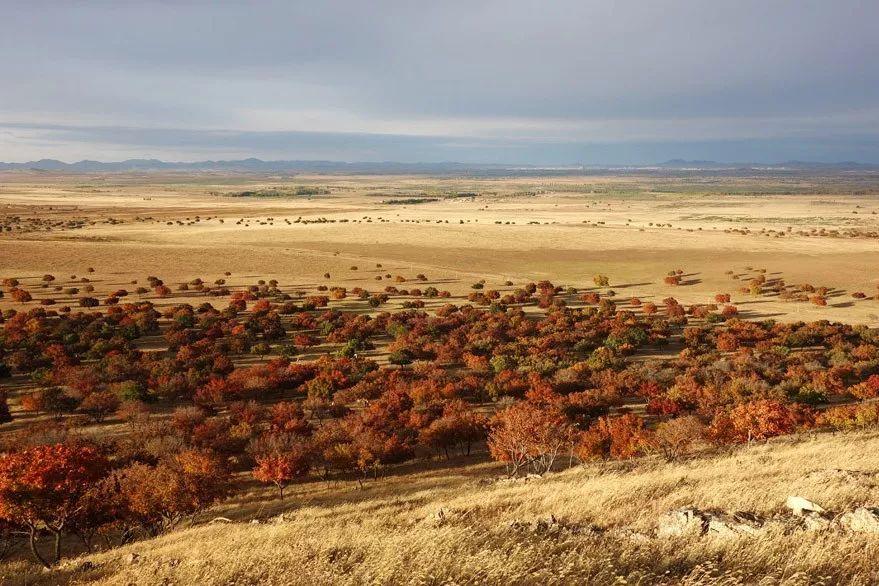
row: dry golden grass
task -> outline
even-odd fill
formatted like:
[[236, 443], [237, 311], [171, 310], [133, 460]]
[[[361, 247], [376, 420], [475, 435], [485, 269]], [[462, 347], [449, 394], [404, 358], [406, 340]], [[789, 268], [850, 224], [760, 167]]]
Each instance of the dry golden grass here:
[[[265, 501], [269, 494], [260, 490], [220, 506], [209, 514], [235, 516], [232, 524], [201, 525], [84, 558], [69, 560], [51, 574], [29, 569], [21, 562], [6, 567], [6, 582], [136, 584], [458, 584], [565, 583], [812, 584], [875, 584], [879, 578], [879, 535], [773, 530], [758, 536], [649, 538], [661, 514], [681, 506], [751, 511], [765, 515], [782, 512], [786, 496], [803, 495], [836, 512], [879, 502], [879, 432], [821, 434], [783, 439], [672, 464], [650, 458], [632, 462], [581, 466], [526, 482], [485, 482], [501, 473], [497, 465], [483, 464], [394, 476], [370, 482], [362, 492], [352, 483], [312, 483], [296, 486], [284, 503]], [[515, 521], [531, 522], [553, 515], [565, 525], [602, 528], [607, 531], [551, 534], [510, 526]], [[828, 472], [837, 469], [868, 472], [856, 482]], [[256, 525], [248, 521], [262, 513], [276, 516]], [[442, 508], [446, 519], [437, 522], [435, 516]], [[140, 556], [134, 564], [127, 559], [132, 552]], [[86, 560], [95, 566], [83, 571]]]
[[[329, 271], [334, 285], [382, 288], [364, 269], [380, 263], [392, 274], [425, 273], [455, 294], [466, 294], [472, 281], [485, 277], [493, 288], [509, 279], [518, 284], [543, 279], [577, 287], [589, 286], [594, 273], [608, 274], [618, 294], [656, 300], [672, 295], [685, 304], [710, 302], [717, 292], [730, 292], [744, 317], [789, 320], [827, 319], [879, 325], [875, 267], [879, 261], [875, 239], [797, 235], [798, 230], [879, 230], [879, 199], [874, 195], [843, 195], [863, 189], [874, 194], [878, 180], [854, 184], [848, 179], [705, 178], [700, 181], [639, 176], [521, 177], [481, 179], [392, 176], [300, 176], [289, 178], [159, 175], [58, 176], [0, 174], [0, 218], [14, 216], [62, 221], [80, 217], [97, 223], [80, 228], [5, 232], [0, 237], [3, 277], [16, 276], [29, 285], [45, 273], [83, 276], [86, 267], [96, 267], [95, 285], [102, 294], [153, 273], [172, 284], [198, 277], [210, 282], [231, 270], [230, 285], [251, 284], [256, 278], [277, 279], [284, 285], [307, 287], [326, 282], [321, 275]], [[724, 274], [731, 269], [743, 274], [745, 266], [761, 267], [790, 284], [808, 283], [834, 288], [827, 307], [782, 301], [770, 295], [752, 299], [735, 291], [747, 283]], [[241, 198], [213, 194], [313, 184], [330, 190], [329, 195]], [[668, 271], [679, 267], [688, 273], [687, 286], [669, 287], [661, 282]], [[437, 201], [414, 205], [382, 203], [422, 195], [438, 197]], [[451, 193], [480, 193], [476, 198], [443, 197]], [[863, 290], [870, 298], [854, 301], [848, 294]], [[300, 218], [309, 222], [324, 218], [336, 223], [288, 223]], [[793, 232], [783, 237], [762, 230], [785, 231], [789, 225]], [[7, 295], [0, 307], [11, 306]], [[749, 228], [750, 234], [729, 232]]]

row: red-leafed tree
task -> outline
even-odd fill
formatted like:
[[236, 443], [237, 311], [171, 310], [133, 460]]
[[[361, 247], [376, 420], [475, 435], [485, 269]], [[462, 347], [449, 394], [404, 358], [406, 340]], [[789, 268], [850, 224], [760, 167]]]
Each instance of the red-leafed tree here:
[[61, 540], [63, 534], [84, 505], [83, 497], [107, 472], [108, 463], [104, 455], [95, 446], [56, 444], [35, 447], [0, 455], [0, 519], [25, 527], [28, 532], [31, 551], [36, 560], [49, 568], [50, 563], [39, 551], [37, 542], [40, 530], [45, 529], [54, 537], [53, 562], [57, 563], [61, 556]]
[[444, 407], [442, 415], [420, 431], [419, 439], [422, 444], [434, 450], [442, 451], [448, 459], [451, 450], [457, 447], [462, 454], [469, 455], [473, 443], [483, 440], [486, 434], [487, 424], [485, 417], [473, 411], [463, 401], [457, 400], [449, 403]]
[[272, 406], [269, 413], [269, 422], [271, 433], [288, 434], [292, 434], [307, 437], [311, 435], [312, 431], [312, 427], [306, 418], [301, 406], [297, 403], [292, 401], [280, 402]]
[[312, 450], [306, 441], [300, 436], [290, 433], [274, 433], [262, 437], [252, 442], [250, 448], [256, 464], [252, 472], [254, 478], [262, 482], [274, 484], [278, 488], [280, 498], [284, 499], [284, 488], [295, 479], [306, 476], [311, 468]]

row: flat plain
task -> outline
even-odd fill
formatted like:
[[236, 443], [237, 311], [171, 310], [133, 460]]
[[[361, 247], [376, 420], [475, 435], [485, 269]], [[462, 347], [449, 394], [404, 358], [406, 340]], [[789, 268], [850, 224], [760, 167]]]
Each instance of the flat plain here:
[[[468, 291], [473, 280], [483, 279], [502, 288], [502, 283], [545, 279], [575, 287], [590, 284], [595, 273], [607, 274], [616, 293], [657, 300], [672, 294], [683, 303], [708, 303], [717, 292], [731, 292], [746, 317], [792, 320], [828, 319], [877, 325], [879, 305], [875, 300], [879, 254], [879, 200], [876, 176], [758, 176], [641, 175], [474, 178], [403, 176], [298, 176], [286, 178], [159, 174], [50, 177], [7, 173], [0, 182], [0, 214], [13, 229], [0, 238], [3, 274], [27, 281], [47, 273], [82, 274], [86, 267], [95, 267], [95, 286], [110, 290], [151, 274], [172, 283], [233, 273], [229, 283], [249, 284], [254, 278], [277, 279], [282, 286], [306, 287], [325, 281], [321, 275], [329, 271], [333, 284], [375, 286], [374, 275], [387, 272], [428, 273], [458, 296]], [[735, 295], [751, 267], [792, 285], [805, 283], [831, 289], [826, 307], [768, 296]], [[662, 277], [680, 268], [686, 275], [680, 287], [665, 286]], [[866, 299], [851, 299], [853, 292], [864, 292]]]

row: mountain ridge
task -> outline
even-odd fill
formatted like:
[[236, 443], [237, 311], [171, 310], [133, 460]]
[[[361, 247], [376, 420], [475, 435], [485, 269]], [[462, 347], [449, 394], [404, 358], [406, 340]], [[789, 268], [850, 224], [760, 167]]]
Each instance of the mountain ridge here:
[[325, 160], [264, 160], [252, 157], [243, 159], [197, 161], [193, 162], [168, 161], [152, 158], [139, 158], [108, 162], [86, 159], [70, 163], [50, 158], [24, 162], [0, 162], [0, 171], [97, 172], [168, 171], [226, 171], [249, 172], [330, 172], [405, 173], [486, 171], [539, 171], [568, 172], [601, 169], [677, 169], [681, 170], [702, 169], [747, 169], [810, 170], [879, 170], [879, 165], [847, 161], [830, 163], [824, 162], [790, 161], [779, 163], [726, 163], [708, 160], [671, 159], [660, 163], [644, 165], [603, 165], [573, 164], [569, 165], [485, 164], [464, 163], [451, 161], [406, 163], [393, 161], [371, 162], [352, 162]]

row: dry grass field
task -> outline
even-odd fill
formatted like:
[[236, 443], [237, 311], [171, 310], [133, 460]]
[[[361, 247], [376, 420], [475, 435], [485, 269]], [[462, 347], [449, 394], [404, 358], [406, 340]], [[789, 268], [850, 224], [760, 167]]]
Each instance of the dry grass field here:
[[[727, 293], [743, 321], [832, 322], [879, 328], [879, 177], [874, 174], [643, 173], [484, 177], [303, 175], [279, 176], [166, 173], [71, 175], [13, 172], [0, 174], [0, 278], [16, 281], [34, 296], [27, 303], [0, 296], [5, 323], [34, 308], [110, 312], [105, 305], [144, 301], [169, 312], [149, 334], [131, 340], [130, 355], [163, 353], [180, 304], [225, 306], [230, 300], [178, 285], [198, 279], [240, 292], [259, 281], [278, 281], [263, 301], [303, 300], [332, 286], [348, 288], [349, 297], [332, 300], [331, 308], [370, 318], [408, 308], [417, 295], [393, 295], [377, 309], [350, 294], [356, 287], [379, 292], [389, 286], [434, 287], [450, 295], [423, 299], [423, 309], [433, 315], [446, 303], [465, 304], [476, 289], [511, 295], [528, 282], [552, 281], [554, 295], [579, 310], [578, 294], [591, 290], [646, 320], [641, 304], [672, 297], [692, 309]], [[684, 458], [661, 458], [658, 454], [574, 465], [566, 460], [542, 477], [509, 478], [481, 444], [471, 456], [426, 457], [386, 466], [374, 479], [312, 473], [288, 486], [283, 500], [244, 469], [235, 469], [232, 495], [160, 536], [109, 549], [99, 542], [90, 554], [68, 534], [64, 561], [45, 571], [18, 549], [0, 564], [0, 582], [12, 584], [464, 584], [876, 584], [878, 535], [850, 530], [830, 516], [879, 505], [879, 431], [868, 429], [844, 433], [818, 429], [738, 446], [701, 444]], [[735, 405], [786, 388], [791, 402], [807, 401], [768, 373], [770, 366], [792, 380], [823, 369], [846, 381], [820, 399], [820, 409], [858, 399], [874, 404], [863, 388], [879, 361], [872, 334], [843, 332], [836, 341], [756, 349], [766, 363], [749, 362], [752, 348], [721, 349], [711, 329], [728, 327], [689, 313], [691, 320], [717, 348], [717, 380], [739, 367], [773, 380], [755, 391], [739, 378]], [[3, 446], [53, 418], [23, 403], [50, 375], [22, 368], [1, 382], [14, 419], [0, 427]], [[657, 535], [668, 513], [685, 506], [713, 516], [743, 512], [760, 517], [759, 530]], [[666, 344], [638, 354], [639, 345], [620, 352], [631, 363], [678, 359], [681, 376], [696, 364], [684, 335], [666, 324], [651, 331]], [[121, 415], [90, 423], [68, 413], [58, 417], [84, 436], [119, 439], [132, 429]], [[224, 350], [230, 371], [266, 363], [282, 354], [276, 338], [263, 353]], [[784, 504], [789, 495], [810, 499], [830, 512], [825, 516], [794, 518]], [[623, 370], [623, 362], [594, 365], [604, 339], [577, 354], [581, 372]], [[386, 368], [392, 339], [390, 326], [360, 355]], [[154, 402], [152, 417], [168, 419], [177, 407], [196, 408], [182, 394]], [[325, 355], [340, 356], [324, 334], [322, 341], [291, 358], [293, 366]], [[479, 393], [472, 408], [489, 415], [513, 400]], [[315, 307], [284, 313], [281, 339], [291, 338], [294, 321]], [[488, 367], [493, 345], [483, 366], [470, 368], [485, 380], [512, 368]], [[645, 412], [643, 400], [610, 406], [610, 413]], [[101, 306], [80, 310], [84, 279]], [[223, 318], [235, 325], [252, 317], [253, 305]], [[168, 295], [144, 287], [151, 275], [165, 281]], [[530, 297], [522, 309], [532, 318], [546, 315]], [[520, 368], [560, 379], [534, 362]], [[678, 411], [645, 416], [649, 426]], [[426, 377], [439, 375], [416, 364], [410, 370]], [[231, 412], [211, 405], [210, 416], [225, 417]], [[599, 287], [594, 275], [607, 275], [610, 285]], [[107, 356], [81, 358], [90, 367]], [[122, 303], [111, 293], [126, 288]], [[676, 389], [670, 375], [663, 390]], [[460, 371], [460, 361], [442, 368]], [[710, 405], [721, 413], [729, 404]]]
[[[277, 279], [282, 285], [308, 287], [330, 272], [333, 283], [351, 286], [374, 285], [375, 263], [382, 263], [385, 272], [428, 273], [455, 293], [466, 292], [472, 280], [486, 278], [493, 284], [545, 279], [566, 285], [585, 286], [596, 273], [607, 274], [618, 293], [657, 300], [673, 293], [682, 303], [706, 303], [718, 292], [731, 292], [747, 316], [794, 320], [827, 319], [878, 325], [879, 307], [873, 299], [853, 300], [849, 293], [862, 291], [870, 298], [876, 295], [879, 228], [879, 177], [733, 177], [675, 178], [647, 176], [576, 176], [476, 179], [384, 176], [297, 176], [292, 178], [168, 175], [41, 176], [8, 173], [0, 178], [0, 218], [15, 227], [0, 238], [3, 275], [27, 281], [45, 273], [82, 275], [87, 267], [95, 267], [97, 283], [109, 290], [151, 273], [173, 283], [197, 277], [212, 279], [232, 271], [231, 283], [249, 283], [254, 278]], [[785, 302], [769, 297], [738, 299], [734, 291], [743, 285], [725, 272], [745, 273], [745, 267], [763, 268], [790, 284], [808, 283], [832, 289], [827, 307]], [[687, 275], [683, 285], [672, 289], [661, 282], [668, 271], [681, 268]], [[229, 195], [262, 190], [274, 195], [235, 197]], [[294, 195], [297, 188], [322, 192], [317, 195]], [[64, 226], [68, 221], [85, 222], [75, 230]]]
[[[579, 583], [602, 584], [875, 584], [879, 577], [875, 563], [879, 541], [875, 535], [772, 527], [757, 535], [654, 536], [662, 515], [680, 507], [752, 512], [766, 517], [785, 514], [784, 501], [790, 495], [806, 496], [833, 512], [879, 502], [879, 437], [875, 432], [788, 438], [675, 463], [651, 459], [577, 467], [536, 479], [506, 482], [498, 465], [478, 464], [394, 474], [359, 489], [355, 482], [313, 482], [297, 485], [283, 503], [258, 490], [249, 490], [202, 516], [196, 525], [156, 539], [65, 562], [50, 574], [21, 563], [6, 566], [4, 578], [8, 583], [200, 584], [562, 584]], [[209, 522], [219, 515], [231, 522]]]

